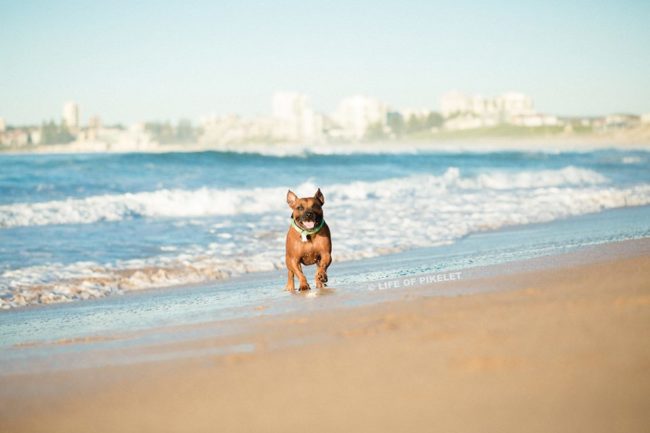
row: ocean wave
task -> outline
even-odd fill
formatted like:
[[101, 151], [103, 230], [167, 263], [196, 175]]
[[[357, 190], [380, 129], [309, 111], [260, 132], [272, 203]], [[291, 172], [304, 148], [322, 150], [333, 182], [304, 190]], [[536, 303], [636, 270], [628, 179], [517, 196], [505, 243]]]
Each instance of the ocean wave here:
[[[81, 262], [66, 264], [51, 263], [6, 270], [0, 274], [0, 309], [28, 304], [58, 302], [99, 297], [129, 291], [218, 280], [246, 273], [283, 268], [284, 238], [288, 225], [284, 188], [273, 188], [214, 190], [206, 188], [192, 191], [164, 190], [146, 193], [91, 197], [84, 199], [0, 207], [0, 220], [5, 227], [42, 224], [83, 223], [139, 217], [149, 218], [224, 215], [223, 221], [206, 221], [210, 237], [208, 245], [185, 247], [170, 244], [161, 245], [159, 255], [141, 259], [122, 260], [111, 263]], [[650, 185], [617, 186], [597, 172], [570, 166], [557, 170], [507, 172], [503, 171], [464, 176], [452, 166], [441, 175], [421, 175], [370, 182], [356, 182], [323, 186], [326, 199], [326, 219], [335, 237], [334, 261], [347, 261], [451, 243], [469, 234], [512, 226], [546, 222], [615, 208], [650, 204]], [[295, 189], [299, 195], [313, 194], [317, 186], [307, 181]], [[260, 214], [254, 224], [241, 224], [241, 214]], [[192, 219], [181, 219], [173, 223], [184, 224]]]
[[[328, 223], [336, 239], [333, 257], [335, 262], [355, 260], [450, 243], [469, 234], [511, 226], [545, 222], [620, 207], [650, 204], [650, 185], [640, 185], [629, 188], [570, 187], [561, 190], [556, 187], [545, 187], [532, 190], [498, 191], [468, 191], [464, 194], [410, 194], [407, 205], [396, 205], [398, 198], [386, 191], [370, 200], [358, 200], [369, 193], [361, 188], [351, 189], [345, 205], [334, 205], [328, 211]], [[52, 263], [4, 271], [0, 276], [0, 308], [5, 309], [29, 304], [67, 302], [79, 299], [89, 299], [138, 290], [216, 281], [247, 273], [283, 269], [284, 239], [288, 224], [276, 218], [263, 219], [253, 233], [233, 233], [227, 245], [214, 242], [205, 247], [182, 251], [174, 251], [175, 255], [163, 255], [104, 264], [93, 262], [80, 262], [69, 264]]]
[[[515, 142], [497, 140], [483, 142], [478, 145], [474, 142], [451, 141], [447, 142], [407, 141], [408, 142], [360, 143], [296, 144], [270, 144], [266, 143], [252, 144], [226, 144], [214, 146], [205, 146], [201, 145], [193, 146], [162, 146], [145, 152], [150, 153], [170, 153], [209, 152], [247, 154], [251, 154], [282, 158], [287, 157], [304, 157], [315, 155], [399, 155], [430, 153], [461, 153], [479, 154], [503, 152], [541, 153], [548, 154], [579, 153], [615, 148], [611, 145], [595, 142], [569, 146], [562, 142], [555, 143], [549, 142], [542, 146], [524, 142]], [[650, 152], [647, 146], [631, 144], [620, 145], [614, 147], [619, 150], [632, 150], [642, 152]]]
[[621, 163], [624, 164], [639, 164], [643, 163], [643, 159], [639, 156], [625, 156], [621, 158]]
[[[19, 203], [0, 206], [0, 226], [5, 228], [59, 224], [90, 224], [103, 221], [117, 221], [134, 218], [191, 218], [211, 216], [228, 216], [246, 214], [258, 214], [283, 209], [286, 188], [281, 187], [244, 189], [220, 189], [202, 188], [194, 190], [164, 189], [148, 192], [105, 195], [35, 203]], [[497, 171], [471, 176], [462, 176], [458, 168], [450, 167], [441, 175], [418, 175], [401, 178], [394, 178], [373, 182], [357, 182], [325, 186], [328, 201], [335, 204], [360, 199], [372, 199], [386, 196], [405, 199], [455, 190], [464, 193], [470, 190], [491, 191], [586, 185], [599, 185], [607, 183], [608, 179], [595, 171], [570, 166], [557, 170], [523, 171], [519, 172]], [[298, 186], [296, 190], [310, 194], [317, 188], [313, 183], [307, 182]]]

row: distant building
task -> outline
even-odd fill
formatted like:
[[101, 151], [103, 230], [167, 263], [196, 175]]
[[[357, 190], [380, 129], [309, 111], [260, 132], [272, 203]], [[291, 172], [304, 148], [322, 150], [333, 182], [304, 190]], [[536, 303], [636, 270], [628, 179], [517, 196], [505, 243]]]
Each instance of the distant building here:
[[309, 109], [304, 114], [302, 117], [302, 121], [301, 130], [302, 136], [300, 141], [312, 143], [317, 143], [322, 141], [324, 136], [324, 117], [320, 114], [316, 113]]
[[66, 102], [63, 107], [63, 122], [66, 127], [71, 130], [75, 130], [79, 128], [80, 125], [79, 108], [78, 104], [74, 102]]
[[623, 129], [638, 126], [641, 121], [641, 117], [636, 115], [630, 114], [619, 113], [615, 114], [611, 114], [606, 116], [604, 122], [604, 129], [608, 130]]
[[88, 119], [88, 128], [91, 129], [100, 129], [102, 126], [101, 118], [98, 116], [93, 116]]
[[415, 109], [410, 109], [401, 109], [397, 111], [403, 120], [408, 122], [411, 119], [423, 119], [428, 117], [432, 112], [431, 110], [425, 108]]
[[459, 114], [446, 120], [443, 127], [448, 130], [463, 130], [497, 126], [498, 122], [495, 117], [485, 117], [470, 113], [465, 113], [463, 114]]
[[99, 116], [93, 116], [88, 119], [88, 126], [85, 130], [85, 132], [82, 136], [84, 140], [90, 141], [94, 141], [98, 140], [98, 138], [102, 130], [102, 124], [101, 120]]
[[451, 91], [442, 95], [440, 99], [440, 113], [446, 118], [458, 113], [468, 113], [473, 112], [472, 105], [469, 97], [461, 92]]
[[454, 90], [443, 95], [440, 100], [440, 110], [442, 115], [446, 118], [456, 114], [471, 114], [481, 116], [496, 116], [505, 117], [535, 114], [533, 101], [530, 96], [516, 92], [508, 92], [496, 97], [488, 98], [478, 95], [468, 95]]
[[527, 114], [517, 115], [511, 116], [510, 121], [511, 124], [519, 126], [531, 127], [550, 126], [557, 126], [561, 124], [557, 116], [552, 115], [533, 113], [535, 114]]
[[469, 114], [477, 116], [498, 116], [499, 110], [497, 98], [486, 98], [480, 95], [468, 95], [455, 91], [444, 94], [441, 98], [440, 103], [441, 114], [446, 118], [456, 115], [465, 114]]
[[376, 99], [364, 96], [354, 96], [342, 100], [339, 105], [335, 115], [335, 118], [342, 129], [344, 134], [347, 138], [360, 139], [364, 137], [371, 126], [386, 127], [388, 110], [386, 104]]
[[[251, 143], [268, 143], [279, 138], [275, 136], [277, 125], [276, 119], [262, 117], [251, 119], [246, 119], [232, 114], [224, 116], [211, 115], [202, 118], [200, 122], [203, 132], [198, 141], [203, 144], [228, 144]], [[281, 138], [283, 141], [287, 138]]]
[[505, 123], [524, 126], [536, 126], [557, 124], [557, 118], [536, 113], [533, 101], [531, 97], [522, 93], [514, 92], [508, 92], [495, 97], [484, 97], [480, 95], [469, 95], [455, 91], [443, 94], [440, 100], [440, 112], [447, 120], [445, 124], [445, 129], [469, 129], [496, 125]]
[[[131, 124], [129, 128], [129, 130], [133, 132], [138, 134], [147, 132], [146, 131], [146, 123], [144, 122], [136, 122], [132, 124]], [[90, 125], [90, 120], [89, 123]]]
[[30, 144], [34, 145], [38, 145], [41, 144], [42, 140], [42, 131], [38, 128], [29, 131], [29, 140]]
[[272, 116], [279, 119], [294, 119], [301, 116], [303, 112], [309, 108], [309, 100], [307, 95], [301, 93], [291, 92], [277, 92], [273, 95], [272, 104]]
[[650, 124], [650, 113], [645, 113], [640, 116], [640, 122], [643, 124]]
[[525, 116], [535, 114], [534, 106], [532, 98], [529, 96], [521, 93], [513, 92], [509, 92], [495, 98], [495, 105], [500, 113], [506, 116]]
[[34, 145], [39, 145], [42, 141], [42, 132], [40, 128], [36, 127], [17, 127], [7, 130], [4, 121], [0, 117], [0, 145], [4, 146], [15, 147]]
[[273, 95], [272, 104], [272, 116], [275, 123], [275, 130], [273, 134], [277, 139], [295, 142], [309, 142], [318, 141], [322, 140], [323, 122], [322, 116], [314, 112], [310, 105], [308, 96], [302, 93], [290, 92], [278, 92]]
[[26, 146], [30, 144], [30, 139], [29, 132], [23, 129], [13, 129], [3, 133], [2, 138], [2, 143], [4, 146], [15, 147], [19, 147]]

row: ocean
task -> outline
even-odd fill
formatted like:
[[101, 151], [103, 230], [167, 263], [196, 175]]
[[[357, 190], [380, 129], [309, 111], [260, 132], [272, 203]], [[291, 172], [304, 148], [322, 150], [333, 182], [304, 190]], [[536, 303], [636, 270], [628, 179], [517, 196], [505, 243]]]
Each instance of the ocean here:
[[[13, 309], [27, 305], [89, 300], [149, 289], [210, 285], [218, 296], [212, 300], [231, 307], [284, 293], [284, 240], [291, 215], [285, 199], [288, 188], [305, 197], [320, 188], [325, 196], [324, 214], [333, 234], [333, 262], [329, 284], [338, 287], [360, 287], [360, 282], [393, 277], [402, 273], [462, 269], [480, 264], [496, 264], [592, 244], [650, 236], [650, 153], [644, 151], [606, 150], [571, 152], [503, 151], [465, 152], [401, 149], [397, 144], [386, 151], [352, 148], [333, 152], [260, 150], [158, 153], [0, 155], [0, 309]], [[269, 271], [278, 279], [262, 284], [230, 284], [220, 292], [221, 283]], [[524, 230], [514, 243], [498, 244], [499, 236], [480, 237], [503, 230]], [[373, 260], [383, 263], [375, 273], [353, 271], [358, 260]], [[403, 254], [420, 257], [420, 261], [408, 260], [411, 267], [388, 266]], [[427, 267], [430, 258], [451, 251], [462, 241], [468, 246]], [[583, 215], [587, 223], [566, 227]], [[601, 214], [596, 223], [588, 223], [590, 217]], [[525, 227], [545, 227], [541, 236], [538, 228], [524, 231]], [[606, 216], [613, 209], [627, 211]]]

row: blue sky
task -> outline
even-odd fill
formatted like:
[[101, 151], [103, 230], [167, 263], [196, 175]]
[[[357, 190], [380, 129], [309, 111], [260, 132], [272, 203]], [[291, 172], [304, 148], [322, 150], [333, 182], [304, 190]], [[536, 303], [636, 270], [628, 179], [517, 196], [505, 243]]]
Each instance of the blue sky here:
[[492, 96], [511, 89], [531, 94], [539, 111], [572, 115], [595, 115], [613, 112], [650, 112], [650, 1], [489, 1], [483, 2], [383, 1], [183, 1], [100, 2], [96, 1], [0, 1], [0, 115], [10, 124], [37, 123], [44, 119], [59, 118], [63, 101], [74, 100], [80, 103], [83, 122], [96, 113], [109, 123], [198, 117], [212, 112], [251, 115], [270, 113], [270, 97], [275, 90], [295, 90], [310, 94], [315, 109], [330, 112], [342, 97], [359, 93], [379, 97], [395, 107], [437, 107], [440, 94], [452, 89]]

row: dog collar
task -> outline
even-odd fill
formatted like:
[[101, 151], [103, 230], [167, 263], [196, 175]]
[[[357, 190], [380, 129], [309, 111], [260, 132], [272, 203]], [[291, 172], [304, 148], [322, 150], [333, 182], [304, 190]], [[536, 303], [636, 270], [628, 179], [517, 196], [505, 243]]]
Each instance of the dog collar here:
[[293, 227], [301, 236], [302, 243], [307, 241], [307, 237], [308, 235], [312, 235], [318, 233], [324, 225], [325, 223], [324, 218], [321, 222], [317, 228], [311, 229], [310, 230], [299, 227], [293, 218], [291, 218], [291, 227]]

